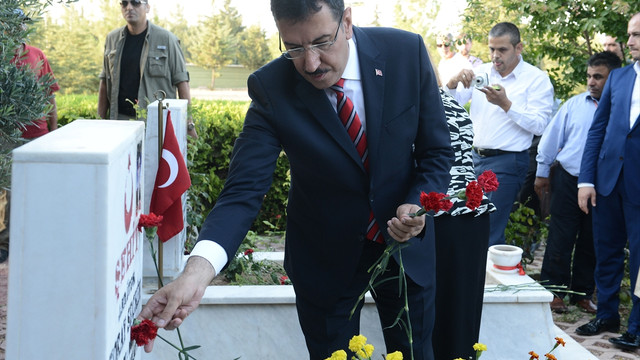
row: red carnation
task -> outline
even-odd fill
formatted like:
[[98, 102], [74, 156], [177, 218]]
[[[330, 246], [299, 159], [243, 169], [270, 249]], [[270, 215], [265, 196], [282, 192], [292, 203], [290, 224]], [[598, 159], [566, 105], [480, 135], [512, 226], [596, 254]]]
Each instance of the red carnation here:
[[281, 276], [279, 279], [281, 285], [285, 285], [289, 283], [290, 283], [290, 281], [288, 277], [289, 276]]
[[148, 215], [146, 214], [141, 214], [139, 219], [138, 226], [138, 230], [142, 232], [142, 228], [147, 228], [156, 227], [160, 226], [163, 219], [163, 216], [158, 216], [153, 213], [149, 213]]
[[138, 323], [138, 320], [136, 320], [136, 324], [131, 327], [131, 340], [135, 341], [138, 346], [142, 346], [147, 344], [157, 336], [157, 332], [158, 328], [152, 321], [148, 319], [144, 319], [143, 321]]
[[421, 192], [420, 198], [420, 202], [425, 212], [432, 211], [437, 212], [441, 210], [447, 211], [451, 208], [453, 204], [445, 194], [441, 193], [430, 192], [430, 193]]
[[490, 170], [485, 170], [478, 178], [478, 182], [485, 193], [496, 191], [499, 185], [496, 175]]
[[244, 251], [244, 255], [247, 256], [253, 253], [254, 251], [254, 250], [250, 248], [251, 249], [248, 249]]
[[475, 210], [481, 203], [483, 197], [483, 193], [480, 184], [476, 181], [472, 181], [467, 185], [465, 194], [466, 200], [466, 206], [471, 210]]

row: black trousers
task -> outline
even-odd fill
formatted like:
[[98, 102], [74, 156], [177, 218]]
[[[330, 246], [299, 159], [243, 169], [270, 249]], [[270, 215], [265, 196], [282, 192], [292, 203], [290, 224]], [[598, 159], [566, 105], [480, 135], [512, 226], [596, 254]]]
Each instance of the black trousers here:
[[[577, 201], [577, 179], [566, 171], [559, 165], [551, 178], [551, 195], [549, 232], [540, 277], [543, 284], [564, 285], [573, 291], [585, 293], [585, 296], [572, 295], [571, 300], [576, 301], [582, 298], [591, 298], [595, 287], [594, 279], [595, 261], [595, 256], [591, 212], [586, 214], [579, 209]], [[564, 297], [562, 293], [558, 296]]]
[[490, 223], [489, 212], [476, 217], [474, 213], [455, 216], [443, 215], [435, 218], [436, 251], [436, 312], [433, 339], [435, 360], [475, 359], [475, 352], [472, 347], [478, 341], [481, 321]]
[[[367, 272], [368, 268], [381, 254], [385, 246], [371, 242], [365, 244], [365, 250], [359, 265], [359, 271], [348, 290], [336, 303], [326, 307], [319, 307], [299, 296], [296, 297], [298, 316], [310, 355], [310, 360], [323, 360], [331, 356], [334, 351], [346, 350], [349, 360], [354, 354], [348, 350], [349, 340], [355, 335], [360, 335], [360, 316], [361, 304], [350, 320], [350, 312], [362, 290], [367, 286], [370, 276]], [[433, 360], [433, 353], [431, 342], [434, 314], [434, 288], [425, 288], [415, 284], [407, 275], [409, 308], [413, 334], [414, 360]], [[401, 350], [404, 359], [410, 359], [410, 346], [404, 325], [393, 325], [400, 310], [404, 305], [404, 298], [398, 290], [398, 281], [394, 279], [379, 285], [373, 295], [381, 322], [387, 353]], [[399, 267], [393, 259], [389, 263], [389, 270], [383, 278], [397, 277]], [[375, 349], [374, 358], [380, 358], [381, 354], [385, 353], [384, 349]], [[407, 318], [403, 315], [403, 322], [407, 324]], [[408, 247], [402, 251], [410, 251]]]

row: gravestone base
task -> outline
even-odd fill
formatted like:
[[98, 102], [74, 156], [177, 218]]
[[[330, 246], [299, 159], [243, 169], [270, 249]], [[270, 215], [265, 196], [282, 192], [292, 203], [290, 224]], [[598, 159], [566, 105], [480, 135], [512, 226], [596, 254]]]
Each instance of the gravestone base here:
[[[199, 307], [180, 327], [186, 346], [201, 345], [192, 355], [197, 358], [205, 358], [213, 351], [219, 359], [264, 359], [297, 360], [308, 357], [305, 342], [298, 322], [293, 287], [289, 285], [237, 286], [209, 286]], [[555, 325], [548, 307], [553, 295], [539, 285], [537, 289], [520, 291], [485, 292], [480, 337], [480, 341], [490, 349], [481, 355], [483, 360], [510, 360], [527, 357], [528, 352], [533, 350], [540, 354], [548, 352], [555, 342], [554, 337], [559, 336], [565, 340], [567, 346], [557, 348], [553, 353], [560, 360], [598, 360], [593, 355]], [[375, 356], [386, 353], [377, 311], [371, 296], [367, 294], [361, 316], [361, 332], [375, 348]], [[535, 282], [527, 276], [497, 274], [488, 268], [486, 289], [499, 284], [511, 285]], [[156, 341], [153, 353], [142, 355], [145, 360], [173, 360], [177, 352], [161, 341]], [[283, 253], [255, 253], [254, 259], [282, 260]], [[176, 332], [162, 332], [163, 336], [178, 344]], [[148, 291], [143, 291], [143, 303], [149, 300]]]

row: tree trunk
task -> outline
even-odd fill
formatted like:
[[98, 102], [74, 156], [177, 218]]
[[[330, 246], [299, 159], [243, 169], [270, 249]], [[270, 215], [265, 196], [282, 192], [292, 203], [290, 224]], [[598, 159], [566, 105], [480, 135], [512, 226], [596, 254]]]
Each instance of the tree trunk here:
[[215, 90], [215, 68], [212, 68], [211, 73], [211, 90]]

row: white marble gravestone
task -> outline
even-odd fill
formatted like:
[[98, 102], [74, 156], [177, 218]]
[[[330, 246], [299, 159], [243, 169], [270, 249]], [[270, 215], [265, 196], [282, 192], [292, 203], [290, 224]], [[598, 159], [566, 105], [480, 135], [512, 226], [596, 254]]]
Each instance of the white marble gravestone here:
[[[148, 213], [158, 167], [158, 100], [148, 105], [147, 112], [147, 122], [145, 142], [144, 164], [145, 172], [144, 213]], [[186, 239], [186, 227], [181, 232], [163, 244], [163, 276], [167, 282], [177, 277], [184, 267], [184, 246]], [[186, 135], [188, 101], [180, 99], [166, 99], [162, 102], [165, 106], [163, 113], [163, 129], [166, 129], [167, 109], [170, 110], [172, 123], [181, 152], [186, 163], [187, 146]], [[144, 261], [144, 276], [154, 282], [157, 276], [155, 268], [148, 244], [145, 240]], [[186, 193], [182, 195], [183, 219], [186, 225]], [[154, 243], [154, 248], [158, 250], [157, 238]]]
[[11, 228], [7, 342], [7, 359], [34, 360], [57, 359], [128, 360], [141, 359], [141, 349], [130, 341], [130, 326], [141, 308], [141, 295], [143, 236], [137, 229], [138, 218], [142, 208], [142, 161], [144, 134], [144, 123], [139, 121], [77, 120], [13, 151]]

